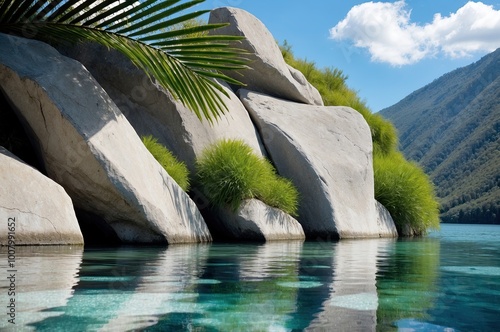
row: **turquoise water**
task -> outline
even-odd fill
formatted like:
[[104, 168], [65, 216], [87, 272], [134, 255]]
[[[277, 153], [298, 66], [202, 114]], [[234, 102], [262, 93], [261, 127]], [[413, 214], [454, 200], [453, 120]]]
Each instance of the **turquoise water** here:
[[[399, 241], [382, 239], [330, 242], [278, 242], [263, 244], [219, 244], [171, 246], [167, 248], [134, 248], [102, 249], [17, 247], [15, 267], [15, 326], [18, 331], [284, 331], [318, 330], [331, 331], [495, 331], [500, 325], [500, 226], [443, 225], [442, 230], [424, 239]], [[4, 247], [0, 253], [0, 304], [4, 309], [9, 304], [7, 272], [7, 255]], [[6, 313], [0, 315], [0, 329], [7, 330], [13, 327]]]

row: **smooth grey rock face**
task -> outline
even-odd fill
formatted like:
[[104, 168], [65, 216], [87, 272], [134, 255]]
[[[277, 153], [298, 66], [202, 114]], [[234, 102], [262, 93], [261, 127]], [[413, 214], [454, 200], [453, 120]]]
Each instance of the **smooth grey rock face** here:
[[379, 227], [379, 231], [380, 237], [398, 237], [398, 232], [393, 219], [389, 212], [382, 204], [377, 201], [375, 201], [377, 213], [377, 223]]
[[233, 46], [248, 50], [251, 69], [234, 72], [229, 71], [225, 73], [245, 84], [247, 89], [257, 91], [285, 99], [313, 105], [323, 105], [322, 98], [316, 88], [309, 84], [301, 72], [287, 65], [274, 38], [262, 22], [248, 12], [237, 8], [221, 7], [211, 11], [208, 23], [227, 23], [231, 25], [210, 32], [214, 34], [240, 36], [246, 37], [241, 43], [235, 43]]
[[171, 94], [154, 84], [143, 71], [134, 66], [131, 62], [120, 53], [92, 43], [86, 43], [71, 47], [62, 47], [62, 52], [84, 64], [117, 105], [140, 136], [153, 135], [187, 165], [192, 173], [195, 169], [195, 161], [206, 147], [221, 139], [242, 139], [253, 149], [255, 153], [262, 156], [264, 150], [254, 126], [246, 110], [239, 99], [226, 85], [221, 85], [230, 97], [221, 95], [229, 111], [224, 114], [211, 125], [205, 118], [202, 122], [195, 114], [173, 98]]
[[298, 240], [305, 239], [304, 231], [298, 221], [289, 215], [278, 209], [269, 206], [257, 199], [244, 200], [236, 213], [227, 208], [219, 208], [218, 213], [219, 219], [215, 221], [214, 228], [223, 236], [232, 240], [255, 241], [288, 240]]
[[300, 192], [299, 220], [309, 238], [340, 238], [379, 237], [379, 230], [374, 201], [374, 185], [372, 159], [372, 145], [370, 129], [363, 117], [356, 111], [348, 107], [328, 107], [299, 104], [240, 89], [240, 98], [249, 111], [261, 134], [264, 144], [280, 175], [290, 178]]
[[75, 213], [71, 199], [62, 187], [35, 169], [21, 161], [7, 150], [0, 146], [0, 216], [2, 223], [0, 230], [0, 245], [9, 245], [9, 232], [11, 232], [15, 245], [63, 245], [68, 244], [83, 245], [83, 237]]
[[98, 83], [80, 63], [60, 55], [55, 49], [43, 43], [0, 34], [0, 86], [4, 93], [29, 126], [36, 140], [49, 176], [64, 187], [73, 200], [75, 207], [98, 214], [112, 227], [124, 243], [172, 243], [210, 241], [211, 236], [196, 206], [156, 161], [143, 145], [133, 128]]

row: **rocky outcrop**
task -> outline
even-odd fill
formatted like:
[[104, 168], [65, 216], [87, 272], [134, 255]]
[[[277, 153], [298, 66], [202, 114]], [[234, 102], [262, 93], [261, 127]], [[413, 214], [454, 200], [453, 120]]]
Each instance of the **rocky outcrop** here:
[[158, 141], [169, 149], [181, 160], [185, 162], [192, 173], [194, 170], [195, 160], [206, 147], [221, 139], [243, 139], [259, 155], [263, 155], [263, 148], [257, 133], [246, 110], [237, 96], [226, 85], [222, 85], [229, 97], [220, 94], [229, 111], [216, 120], [212, 125], [206, 120], [201, 121], [195, 114], [173, 98], [171, 94], [152, 82], [143, 71], [139, 69], [120, 53], [93, 43], [85, 43], [70, 47], [66, 46], [60, 48], [62, 52], [84, 64], [117, 105], [140, 136], [153, 135]]
[[[250, 113], [260, 132], [267, 150], [276, 167], [279, 174], [290, 179], [298, 189], [301, 197], [298, 220], [309, 238], [339, 238], [378, 237], [380, 233], [374, 201], [374, 187], [372, 157], [372, 145], [370, 129], [360, 113], [348, 107], [326, 107], [307, 105], [290, 102], [241, 89], [240, 97]], [[381, 234], [386, 237], [393, 234]]]
[[251, 199], [243, 202], [237, 211], [234, 212], [228, 208], [220, 208], [218, 212], [218, 220], [207, 221], [213, 233], [224, 234], [225, 238], [231, 240], [261, 241], [280, 240], [296, 240], [306, 239], [301, 225], [294, 218], [280, 210], [269, 206], [257, 199]]
[[286, 64], [279, 48], [274, 38], [262, 22], [248, 12], [237, 8], [221, 7], [211, 11], [208, 23], [230, 23], [225, 27], [211, 32], [222, 35], [245, 36], [244, 40], [234, 46], [248, 50], [251, 69], [234, 72], [226, 72], [226, 74], [238, 80], [246, 85], [246, 89], [263, 93], [290, 100], [313, 105], [324, 105], [319, 93], [306, 79], [302, 73]]
[[[220, 94], [229, 111], [213, 122], [201, 120], [120, 53], [92, 43], [57, 46], [60, 51], [80, 62], [68, 59], [46, 44], [0, 34], [0, 90], [15, 108], [43, 161], [44, 172], [63, 187], [72, 199], [84, 235], [97, 231], [105, 242], [112, 238], [128, 243], [169, 243], [210, 241], [211, 235], [198, 209], [202, 210], [217, 237], [235, 240], [271, 240], [317, 238], [393, 237], [398, 234], [388, 211], [374, 200], [371, 135], [369, 127], [359, 113], [347, 107], [324, 107], [320, 94], [306, 79], [302, 73], [286, 64], [272, 35], [258, 19], [243, 10], [225, 7], [212, 11], [209, 23], [230, 23], [214, 33], [246, 37], [235, 46], [248, 50], [251, 69], [225, 73], [247, 85], [237, 98], [230, 86], [220, 83], [227, 95]], [[301, 194], [299, 221], [256, 200], [245, 201], [237, 212], [223, 209], [206, 209], [210, 204], [195, 183], [190, 193], [197, 205], [184, 193], [144, 147], [138, 136], [153, 135], [194, 172], [197, 158], [210, 145], [222, 139], [236, 139], [245, 141], [258, 156], [270, 156], [280, 175], [291, 179]]]
[[55, 49], [43, 43], [0, 34], [0, 87], [29, 127], [41, 153], [48, 175], [65, 188], [77, 208], [98, 214], [112, 227], [123, 242], [136, 243], [171, 243], [209, 241], [211, 237], [207, 227], [195, 205], [156, 161], [144, 146], [134, 130], [117, 107], [91, 75], [80, 63], [60, 55]]
[[9, 245], [9, 239], [13, 241], [14, 245], [55, 245], [72, 244], [83, 245], [83, 239], [75, 213], [71, 199], [62, 187], [33, 168], [27, 165], [1, 146], [0, 149], [0, 218], [3, 224], [0, 230], [0, 245]]
[[389, 212], [382, 204], [375, 200], [376, 209], [377, 213], [377, 224], [379, 228], [379, 235], [382, 237], [398, 237], [398, 232], [393, 219]]

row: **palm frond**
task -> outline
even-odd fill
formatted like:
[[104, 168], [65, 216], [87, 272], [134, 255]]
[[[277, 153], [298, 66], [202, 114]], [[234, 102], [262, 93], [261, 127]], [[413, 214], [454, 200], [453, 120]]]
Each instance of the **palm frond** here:
[[37, 31], [35, 38], [50, 38], [61, 39], [73, 42], [83, 40], [96, 42], [119, 51], [171, 93], [176, 98], [195, 113], [200, 119], [205, 118], [211, 122], [227, 109], [221, 94], [228, 94], [213, 79], [218, 79], [233, 84], [241, 83], [221, 73], [220, 70], [247, 68], [246, 51], [230, 46], [234, 41], [239, 41], [243, 37], [209, 35], [205, 32], [225, 26], [221, 24], [204, 24], [193, 26], [181, 25], [206, 13], [205, 10], [188, 12], [192, 7], [206, 0], [147, 0], [140, 2], [136, 0], [103, 0], [99, 1], [89, 0], [6, 0], [0, 2], [0, 32], [23, 35], [23, 31]]

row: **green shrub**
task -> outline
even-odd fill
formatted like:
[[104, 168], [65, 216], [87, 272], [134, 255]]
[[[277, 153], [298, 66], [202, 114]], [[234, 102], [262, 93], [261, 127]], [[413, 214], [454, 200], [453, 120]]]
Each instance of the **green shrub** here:
[[260, 158], [267, 170], [263, 172], [263, 177], [258, 184], [256, 197], [258, 198], [270, 206], [276, 207], [284, 211], [293, 216], [297, 216], [298, 200], [298, 193], [295, 187], [290, 180], [277, 175], [275, 169], [271, 164], [271, 163], [263, 158]]
[[220, 206], [228, 205], [236, 211], [244, 199], [256, 198], [271, 206], [278, 208], [292, 215], [296, 215], [298, 198], [298, 192], [289, 181], [278, 176], [273, 167], [268, 161], [254, 154], [252, 150], [245, 142], [238, 140], [222, 140], [203, 151], [202, 155], [197, 161], [197, 177], [207, 197], [213, 205]]
[[398, 137], [397, 130], [391, 122], [386, 120], [378, 114], [369, 113], [371, 114], [365, 117], [371, 129], [372, 136], [374, 148], [374, 150], [388, 156], [392, 152], [397, 151], [398, 143]]
[[393, 152], [387, 155], [379, 152], [374, 154], [375, 198], [383, 205], [387, 208], [394, 220], [399, 233], [401, 234], [405, 226], [409, 226], [417, 235], [424, 234], [430, 228], [439, 229], [439, 205], [437, 202], [433, 186], [430, 180], [420, 167], [415, 163], [407, 161], [400, 152]]
[[184, 191], [188, 191], [190, 186], [189, 179], [189, 172], [186, 166], [183, 162], [178, 161], [177, 159], [166, 147], [159, 143], [157, 139], [152, 136], [146, 136], [142, 138], [142, 142], [154, 157], [166, 171], [177, 183]]

